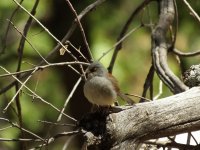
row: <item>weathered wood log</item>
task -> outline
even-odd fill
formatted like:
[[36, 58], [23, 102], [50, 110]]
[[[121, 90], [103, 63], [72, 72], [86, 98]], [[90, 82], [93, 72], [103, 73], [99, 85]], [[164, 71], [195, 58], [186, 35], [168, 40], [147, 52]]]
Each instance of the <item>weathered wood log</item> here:
[[195, 87], [185, 92], [155, 101], [136, 104], [130, 108], [124, 110], [117, 113], [112, 113], [108, 115], [105, 121], [105, 128], [104, 133], [101, 133], [101, 138], [98, 138], [98, 144], [94, 142], [92, 146], [100, 149], [104, 148], [115, 149], [133, 149], [137, 144], [149, 139], [152, 139], [161, 137], [174, 135], [185, 132], [199, 130], [200, 128], [200, 87]]
[[166, 136], [175, 135], [179, 133], [196, 130], [200, 129], [200, 88], [195, 87], [185, 92], [159, 100], [135, 105], [133, 108], [114, 114], [109, 115], [109, 118], [107, 122], [107, 131], [111, 136], [111, 141], [113, 141], [114, 145], [124, 145], [123, 142], [127, 145], [127, 141], [142, 141], [148, 139], [161, 137]]

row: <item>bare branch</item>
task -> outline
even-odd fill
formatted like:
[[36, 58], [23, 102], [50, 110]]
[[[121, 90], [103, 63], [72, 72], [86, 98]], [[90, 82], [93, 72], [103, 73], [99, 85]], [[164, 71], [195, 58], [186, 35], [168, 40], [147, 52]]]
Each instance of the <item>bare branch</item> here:
[[187, 1], [188, 0], [183, 0], [183, 1], [193, 15], [198, 21], [200, 24], [200, 17], [198, 15], [193, 9]]
[[182, 52], [179, 50], [175, 48], [174, 48], [172, 52], [177, 55], [181, 57], [189, 57], [196, 56], [200, 55], [200, 50], [198, 50], [194, 52]]
[[[6, 29], [5, 35], [2, 41], [3, 45], [3, 47], [1, 51], [0, 49], [0, 54], [3, 54], [4, 53], [7, 46], [7, 42], [8, 34], [10, 27], [10, 23], [9, 23]], [[12, 13], [9, 20], [12, 21], [13, 18], [19, 9], [21, 7], [17, 6], [16, 8]], [[23, 0], [22, 0], [19, 2], [20, 6], [23, 2]]]
[[[25, 85], [24, 86], [25, 88], [32, 93], [35, 97], [39, 99], [44, 103], [50, 106], [55, 110], [59, 112], [61, 112], [59, 109], [52, 104], [48, 102], [38, 95]], [[64, 116], [76, 122], [77, 120], [64, 113], [62, 113]], [[19, 79], [12, 75], [12, 77], [16, 80], [21, 84], [23, 84]], [[1, 68], [8, 73], [10, 73], [10, 72], [6, 70], [6, 69], [1, 66], [0, 67]]]
[[13, 25], [13, 26], [17, 31], [23, 38], [23, 40], [24, 38], [27, 42], [32, 48], [44, 61], [45, 62], [48, 64], [50, 64], [48, 62], [40, 53], [31, 43], [27, 37], [20, 31], [18, 29], [13, 23], [12, 21], [8, 20], [11, 25]]
[[0, 120], [3, 121], [4, 121], [12, 125], [12, 126], [17, 128], [35, 137], [38, 139], [42, 140], [40, 141], [45, 141], [43, 138], [28, 130], [21, 127], [17, 124], [12, 122], [8, 119], [0, 117]]
[[13, 0], [23, 11], [24, 9], [24, 13], [25, 12], [37, 22], [50, 36], [63, 47], [66, 51], [67, 53], [68, 51], [68, 55], [69, 53], [71, 57], [75, 60], [77, 60], [77, 58], [64, 46], [62, 42], [55, 37], [43, 24], [34, 16], [26, 9], [15, 0]]
[[70, 41], [66, 41], [66, 44], [68, 44], [81, 55], [82, 59], [83, 57], [85, 61], [88, 62], [87, 58], [84, 56], [80, 50], [80, 47], [78, 50]]
[[[14, 75], [26, 73], [28, 72], [29, 73], [35, 70], [39, 71], [37, 70], [42, 70], [49, 67], [62, 66], [75, 65], [79, 65], [79, 64], [88, 66], [90, 64], [83, 62], [79, 62], [73, 61], [75, 62], [68, 62], [54, 63], [41, 66], [37, 66], [31, 69], [29, 69], [17, 72], [4, 74], [0, 75], [0, 77], [4, 77]], [[0, 67], [2, 67], [1, 65]]]
[[138, 26], [130, 31], [122, 37], [120, 37], [122, 38], [118, 40], [111, 48], [104, 52], [100, 58], [97, 60], [99, 61], [106, 55], [110, 52], [117, 46], [120, 44], [128, 37], [134, 32], [141, 28], [142, 27], [144, 26], [142, 24]]
[[[16, 71], [20, 71], [21, 69], [21, 65], [23, 57], [25, 41], [26, 41], [26, 38], [23, 37], [26, 37], [31, 26], [32, 20], [33, 20], [31, 16], [30, 15], [24, 27], [23, 32], [21, 35], [22, 35], [20, 41], [19, 46], [17, 50], [18, 50], [18, 63]], [[30, 78], [33, 75], [30, 75], [24, 83], [24, 85], [23, 83], [19, 89], [19, 85], [16, 81], [15, 87], [16, 91], [16, 93], [10, 102], [4, 110], [4, 113], [15, 98], [16, 104], [16, 105], [18, 116], [19, 123], [20, 127], [23, 127], [23, 120], [21, 106], [20, 98], [19, 93], [22, 88], [25, 84]], [[38, 6], [39, 2], [39, 0], [36, 0], [30, 13], [33, 17], [35, 15], [37, 6]], [[27, 149], [27, 147], [26, 143], [22, 142], [22, 145], [23, 149]], [[23, 130], [21, 131], [22, 137], [23, 138], [25, 136]], [[20, 75], [21, 74], [17, 75], [17, 78], [21, 77], [20, 76]]]
[[74, 131], [66, 132], [56, 134], [56, 135], [48, 139], [47, 138], [47, 142], [36, 147], [29, 150], [34, 150], [42, 147], [50, 144], [54, 142], [55, 140], [55, 139], [66, 136], [76, 135], [77, 134], [81, 132], [78, 130]]
[[19, 93], [28, 81], [37, 70], [36, 71], [37, 67], [29, 76], [22, 84], [15, 94], [11, 100], [4, 109], [4, 111], [3, 109], [4, 113], [6, 112], [8, 108], [15, 99]]
[[[93, 3], [87, 6], [78, 16], [79, 20], [80, 20], [91, 11], [97, 7], [98, 6], [102, 4], [105, 0], [98, 0]], [[77, 26], [75, 19], [70, 28], [64, 37], [60, 42], [64, 44], [67, 40], [68, 41], [71, 36], [75, 30]], [[46, 59], [50, 58], [53, 54], [59, 50], [62, 46], [59, 42], [55, 47], [45, 58]], [[15, 85], [16, 81], [14, 81], [12, 82], [2, 89], [0, 89], [0, 95], [8, 90]], [[28, 72], [22, 76], [20, 77], [23, 78], [28, 76], [30, 72]], [[43, 65], [44, 63], [43, 59], [38, 65], [39, 66]]]
[[157, 73], [160, 78], [169, 88], [173, 93], [179, 93], [184, 91], [188, 89], [189, 88], [185, 85], [183, 83], [170, 69], [167, 62], [168, 45], [167, 40], [167, 30], [168, 32], [170, 26], [173, 22], [174, 18], [174, 5], [173, 0], [167, 0], [169, 1], [161, 0], [163, 1], [159, 1], [160, 5], [160, 14], [158, 24], [152, 33], [152, 58], [154, 67]]
[[49, 121], [39, 120], [37, 121], [45, 124], [47, 124], [59, 126], [66, 126], [77, 127], [75, 126], [77, 125], [73, 124], [59, 123], [51, 122]]
[[93, 58], [88, 44], [84, 30], [81, 23], [79, 19], [76, 11], [73, 7], [73, 6], [69, 0], [65, 0], [67, 1], [67, 3], [74, 14], [76, 18], [76, 20], [78, 23], [79, 27], [81, 31], [82, 36], [85, 44], [90, 57], [90, 63], [93, 59]]
[[[153, 91], [152, 87], [153, 89], [152, 81], [153, 83], [154, 71], [155, 73], [154, 68], [152, 64], [147, 75], [145, 82], [143, 86], [143, 90], [142, 97], [146, 97], [147, 90], [150, 88], [150, 98], [153, 99]], [[141, 98], [139, 102], [142, 103], [140, 102], [145, 102], [145, 99]]]
[[171, 148], [186, 149], [191, 149], [191, 150], [197, 147], [198, 146], [191, 145], [183, 144], [172, 142], [170, 142], [166, 141], [168, 142], [163, 141], [165, 142], [161, 141], [146, 141], [143, 143], [147, 144], [156, 145], [156, 146], [165, 148], [168, 147], [166, 148]]
[[12, 128], [12, 126], [8, 126], [8, 127], [1, 128], [0, 131], [6, 130], [7, 129]]
[[25, 139], [21, 138], [15, 139], [11, 138], [13, 139], [5, 138], [0, 138], [0, 141], [7, 142], [40, 142], [43, 140], [37, 139]]
[[[122, 39], [122, 36], [123, 38], [130, 25], [135, 16], [148, 4], [149, 4], [149, 2], [153, 1], [151, 0], [144, 0], [132, 13], [130, 17], [128, 19], [121, 31], [119, 37], [117, 38], [117, 42]], [[122, 46], [122, 41], [118, 44], [117, 45], [115, 49], [111, 60], [108, 69], [108, 70], [111, 74], [112, 72], [116, 58], [117, 58], [117, 55]]]
[[61, 111], [58, 117], [57, 122], [59, 122], [61, 120], [63, 113], [65, 110], [69, 101], [72, 97], [75, 91], [80, 83], [82, 79], [81, 76], [74, 85], [74, 86], [68, 97], [65, 102]]

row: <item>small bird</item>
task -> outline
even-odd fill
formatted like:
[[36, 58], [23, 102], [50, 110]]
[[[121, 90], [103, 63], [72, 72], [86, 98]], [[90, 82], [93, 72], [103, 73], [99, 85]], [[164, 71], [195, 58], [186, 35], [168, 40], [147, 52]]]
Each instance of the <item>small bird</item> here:
[[125, 94], [121, 93], [118, 83], [115, 77], [109, 73], [108, 72], [108, 71], [103, 65], [96, 61], [92, 63], [91, 63], [88, 68], [87, 68], [85, 73], [86, 77], [86, 81], [84, 85], [84, 94], [88, 101], [99, 106], [112, 106], [117, 100], [118, 95], [120, 97], [124, 100], [128, 102], [129, 104], [133, 104], [134, 103], [133, 100], [126, 96]]

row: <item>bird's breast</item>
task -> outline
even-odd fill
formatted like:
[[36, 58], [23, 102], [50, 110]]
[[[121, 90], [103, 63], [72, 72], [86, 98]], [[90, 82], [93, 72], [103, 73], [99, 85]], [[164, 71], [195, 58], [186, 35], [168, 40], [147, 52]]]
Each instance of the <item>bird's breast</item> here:
[[84, 94], [89, 101], [94, 104], [101, 105], [112, 105], [116, 99], [117, 97], [117, 93], [116, 93], [111, 81], [110, 81], [104, 77], [100, 77], [96, 76], [87, 81], [86, 82], [84, 86]]

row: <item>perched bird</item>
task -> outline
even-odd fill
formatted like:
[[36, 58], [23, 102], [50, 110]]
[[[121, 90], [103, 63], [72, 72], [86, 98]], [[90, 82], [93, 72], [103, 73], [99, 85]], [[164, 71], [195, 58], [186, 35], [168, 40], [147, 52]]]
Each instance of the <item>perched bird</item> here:
[[101, 106], [112, 106], [117, 100], [118, 95], [120, 97], [124, 100], [128, 102], [129, 104], [133, 104], [134, 103], [133, 100], [128, 97], [124, 94], [120, 92], [120, 87], [119, 89], [118, 83], [116, 79], [112, 74], [108, 73], [107, 69], [101, 64], [100, 63], [96, 61], [96, 62], [91, 63], [88, 68], [87, 68], [85, 73], [86, 77], [86, 81], [84, 85], [84, 94], [88, 101], [94, 104]]

